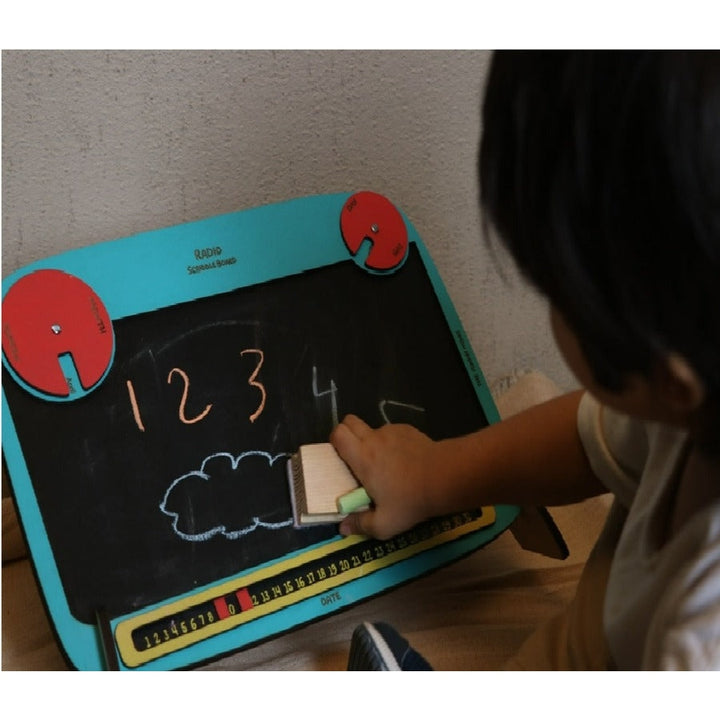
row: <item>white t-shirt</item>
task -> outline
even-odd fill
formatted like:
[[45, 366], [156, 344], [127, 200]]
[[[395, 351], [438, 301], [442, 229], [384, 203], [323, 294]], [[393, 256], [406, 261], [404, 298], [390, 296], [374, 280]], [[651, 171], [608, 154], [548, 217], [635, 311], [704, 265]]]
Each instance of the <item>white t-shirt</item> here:
[[[710, 478], [710, 488], [717, 487], [717, 493], [673, 532], [672, 527], [675, 500], [680, 484], [693, 483], [692, 471], [687, 471], [688, 437], [684, 431], [631, 418], [601, 405], [587, 392], [581, 400], [578, 416], [578, 431], [594, 472], [615, 497], [615, 503], [608, 522], [616, 522], [619, 535], [610, 567], [604, 601], [603, 622], [606, 641], [614, 665], [621, 670], [720, 669], [720, 476]], [[704, 487], [708, 488], [708, 478], [702, 478]]]

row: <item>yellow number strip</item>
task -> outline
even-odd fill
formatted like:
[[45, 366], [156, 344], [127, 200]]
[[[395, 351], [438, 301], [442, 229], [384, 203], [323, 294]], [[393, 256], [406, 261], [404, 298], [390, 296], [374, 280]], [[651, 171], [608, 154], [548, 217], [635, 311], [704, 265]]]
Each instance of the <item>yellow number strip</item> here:
[[184, 648], [218, 634], [344, 584], [401, 561], [435, 546], [449, 542], [495, 522], [495, 511], [493, 507], [484, 507], [480, 517], [472, 521], [439, 533], [423, 541], [409, 544], [405, 547], [388, 553], [383, 557], [363, 562], [358, 566], [346, 570], [250, 608], [164, 641], [142, 650], [137, 650], [133, 642], [132, 634], [135, 629], [151, 623], [180, 613], [190, 608], [235, 592], [271, 577], [276, 576], [339, 551], [367, 541], [366, 537], [352, 536], [327, 544], [244, 576], [238, 576], [190, 596], [182, 598], [147, 612], [119, 622], [115, 630], [115, 637], [120, 655], [126, 666], [135, 667]]

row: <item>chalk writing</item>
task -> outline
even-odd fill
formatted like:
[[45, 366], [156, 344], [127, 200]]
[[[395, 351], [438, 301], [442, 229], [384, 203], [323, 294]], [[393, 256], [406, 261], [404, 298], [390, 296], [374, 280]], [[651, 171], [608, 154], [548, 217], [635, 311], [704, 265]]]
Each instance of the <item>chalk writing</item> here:
[[261, 400], [255, 412], [249, 416], [250, 421], [254, 423], [257, 418], [262, 412], [265, 406], [266, 398], [266, 392], [262, 383], [256, 381], [256, 378], [261, 368], [264, 361], [264, 354], [262, 350], [256, 349], [246, 349], [241, 351], [241, 356], [250, 353], [255, 353], [259, 354], [259, 361], [255, 370], [248, 380], [248, 384], [259, 389], [261, 393]]
[[312, 389], [315, 397], [319, 398], [324, 396], [330, 394], [331, 398], [331, 414], [333, 427], [339, 424], [337, 405], [337, 387], [333, 379], [330, 380], [330, 389], [322, 391], [323, 392], [318, 391], [317, 382], [317, 369], [314, 365], [313, 368]]
[[[175, 374], [179, 375], [183, 382], [183, 391], [178, 409], [179, 420], [184, 424], [189, 425], [197, 423], [204, 419], [211, 411], [213, 404], [209, 403], [200, 413], [189, 419], [186, 414], [186, 407], [189, 395], [190, 379], [185, 371], [177, 367], [170, 370], [166, 383], [171, 384]], [[263, 411], [266, 405], [267, 395], [264, 385], [256, 379], [264, 362], [264, 352], [259, 349], [243, 349], [240, 353], [241, 357], [249, 353], [256, 353], [259, 357], [257, 364], [248, 380], [249, 385], [258, 389], [262, 395], [256, 410], [248, 417], [253, 424]], [[139, 400], [132, 380], [128, 379], [126, 385], [133, 417], [138, 430], [145, 432], [145, 428], [141, 412]]]
[[381, 400], [378, 406], [383, 419], [386, 424], [390, 424], [393, 422], [388, 417], [385, 410], [386, 406], [389, 405], [410, 409], [419, 412], [425, 412], [424, 408], [414, 405], [392, 400]]
[[[318, 391], [317, 372], [317, 367], [313, 365], [312, 374], [312, 391], [316, 399], [330, 394], [331, 404], [331, 415], [333, 427], [337, 425], [339, 421], [337, 400], [338, 394], [338, 388], [333, 379], [330, 380], [330, 389], [322, 391]], [[406, 403], [400, 401], [383, 399], [378, 404], [378, 408], [385, 424], [391, 424], [393, 420], [390, 420], [386, 411], [387, 406], [393, 406], [407, 409], [424, 414], [425, 409], [417, 405]]]
[[144, 433], [145, 429], [140, 413], [133, 385], [131, 380], [127, 380], [127, 387], [130, 401], [135, 421], [138, 428]]
[[[206, 484], [211, 482], [214, 476], [222, 474], [222, 468], [217, 466], [228, 462], [236, 482], [262, 483], [269, 481], [267, 474], [277, 461], [288, 458], [290, 454], [284, 453], [275, 455], [262, 451], [254, 450], [245, 452], [237, 456], [224, 452], [214, 453], [204, 459], [199, 470], [194, 470], [173, 480], [158, 506], [162, 513], [172, 518], [172, 529], [179, 538], [191, 542], [203, 542], [219, 534], [230, 540], [239, 539], [261, 528], [272, 530], [293, 526], [293, 516], [279, 521], [270, 521], [261, 519], [263, 514], [270, 515], [277, 511], [273, 508], [253, 507], [249, 517], [242, 514], [248, 512], [248, 508], [238, 508], [237, 528], [229, 528], [227, 521], [216, 521], [207, 529], [199, 528], [181, 527], [181, 523], [193, 527], [197, 521], [194, 508], [189, 509], [189, 518], [181, 518], [181, 512], [173, 510], [171, 499], [175, 492], [180, 492], [182, 484], [200, 481]], [[247, 464], [253, 459], [256, 461], [249, 473], [236, 472], [242, 463]], [[248, 503], [256, 501], [250, 486], [246, 494]], [[184, 507], [186, 503], [177, 503]]]
[[208, 404], [202, 412], [193, 418], [190, 419], [185, 416], [185, 407], [188, 397], [190, 381], [188, 375], [182, 370], [178, 368], [173, 368], [168, 375], [167, 383], [170, 384], [174, 373], [178, 373], [182, 378], [184, 382], [184, 388], [182, 397], [178, 412], [179, 419], [185, 424], [193, 424], [203, 419], [210, 411], [212, 407], [212, 404]]

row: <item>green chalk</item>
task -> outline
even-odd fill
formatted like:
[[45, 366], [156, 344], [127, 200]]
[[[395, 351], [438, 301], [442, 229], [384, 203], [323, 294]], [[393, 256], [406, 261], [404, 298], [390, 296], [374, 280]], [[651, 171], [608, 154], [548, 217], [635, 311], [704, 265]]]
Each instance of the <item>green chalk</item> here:
[[364, 487], [359, 487], [337, 499], [337, 508], [340, 513], [344, 514], [348, 514], [369, 506], [372, 502]]

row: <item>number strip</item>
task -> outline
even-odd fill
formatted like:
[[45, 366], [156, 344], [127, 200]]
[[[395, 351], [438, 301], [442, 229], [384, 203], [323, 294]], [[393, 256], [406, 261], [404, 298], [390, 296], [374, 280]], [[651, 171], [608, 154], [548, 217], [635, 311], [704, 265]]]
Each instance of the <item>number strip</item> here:
[[491, 524], [495, 519], [494, 508], [483, 508], [481, 512], [460, 514], [426, 523], [389, 541], [377, 541], [355, 536], [327, 544], [265, 569], [243, 576], [119, 622], [114, 632], [122, 661], [129, 667], [135, 667], [306, 599], [320, 594], [406, 559], [427, 549], [456, 539]]

